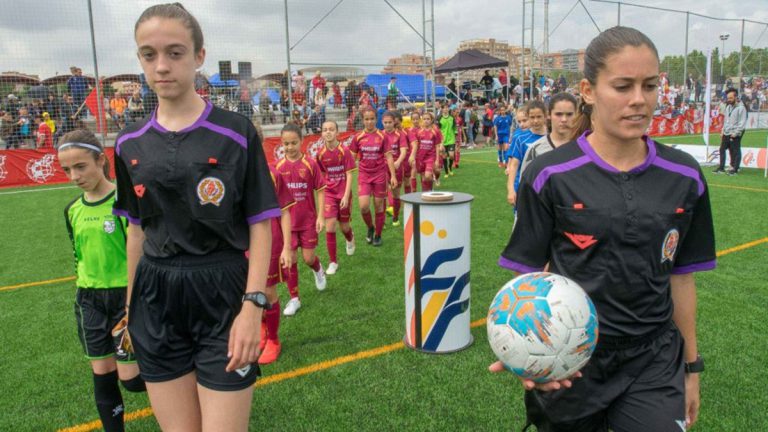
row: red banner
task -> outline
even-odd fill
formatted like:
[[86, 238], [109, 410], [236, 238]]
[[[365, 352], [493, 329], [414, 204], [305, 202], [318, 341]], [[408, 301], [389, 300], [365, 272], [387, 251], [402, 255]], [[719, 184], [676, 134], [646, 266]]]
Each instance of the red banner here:
[[[284, 157], [281, 141], [279, 137], [266, 137], [263, 146], [268, 162], [271, 163]], [[301, 147], [302, 153], [315, 157], [319, 148], [323, 145], [323, 141], [321, 135], [309, 135], [303, 138]], [[352, 137], [355, 132], [340, 132], [338, 135], [338, 139], [344, 147], [348, 146], [351, 142]]]
[[[704, 128], [703, 111], [689, 109], [685, 114], [672, 118], [662, 115], [654, 117], [648, 131], [648, 135], [653, 136], [668, 136], [692, 134], [701, 134]], [[722, 131], [723, 123], [723, 117], [719, 115], [711, 118], [710, 125], [710, 133], [718, 133]]]
[[[69, 181], [58, 163], [56, 149], [41, 149], [39, 150], [0, 150], [0, 187], [32, 186], [37, 185], [65, 183]], [[107, 148], [105, 152], [113, 167], [113, 148]]]
[[[5, 187], [32, 186], [38, 185], [67, 183], [68, 181], [57, 160], [57, 152], [53, 149], [40, 149], [38, 150], [0, 150], [0, 188]], [[263, 146], [268, 162], [272, 162], [283, 157], [281, 141], [279, 137], [270, 137], [265, 139]], [[320, 135], [310, 135], [303, 138], [301, 149], [305, 153], [314, 157], [323, 143]], [[341, 132], [338, 138], [344, 146], [348, 146], [354, 132]], [[113, 168], [113, 148], [107, 147], [106, 153]]]

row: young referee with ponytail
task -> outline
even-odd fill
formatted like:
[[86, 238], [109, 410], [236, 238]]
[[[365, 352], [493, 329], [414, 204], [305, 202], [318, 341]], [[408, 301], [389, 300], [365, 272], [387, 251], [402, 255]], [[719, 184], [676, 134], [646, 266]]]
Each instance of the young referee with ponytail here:
[[271, 307], [265, 293], [271, 246], [270, 219], [281, 215], [260, 139], [252, 122], [244, 116], [215, 107], [195, 93], [195, 73], [204, 63], [203, 33], [197, 20], [179, 3], [150, 6], [141, 14], [134, 29], [138, 58], [149, 85], [158, 94], [158, 107], [149, 117], [124, 129], [116, 140], [115, 159], [118, 192], [114, 213], [126, 216], [130, 223], [127, 246], [129, 315], [128, 326], [154, 413], [161, 429], [168, 431], [197, 431], [201, 430], [248, 431], [254, 381], [257, 377], [262, 314]]
[[[659, 80], [659, 55], [652, 41], [637, 29], [616, 26], [595, 37], [586, 49], [583, 79], [580, 84], [583, 103], [574, 140], [538, 157], [523, 171], [515, 222], [510, 240], [498, 264], [521, 274], [540, 270], [548, 263], [550, 271], [578, 281], [593, 301], [599, 318], [600, 338], [589, 363], [571, 379], [541, 384], [522, 379], [528, 420], [540, 431], [680, 432], [697, 422], [700, 403], [699, 375], [705, 368], [698, 350], [696, 331], [696, 286], [693, 273], [715, 268], [715, 248], [712, 216], [706, 181], [697, 162], [689, 155], [651, 140], [645, 133], [653, 117]], [[491, 371], [504, 371], [503, 364], [493, 363]]]

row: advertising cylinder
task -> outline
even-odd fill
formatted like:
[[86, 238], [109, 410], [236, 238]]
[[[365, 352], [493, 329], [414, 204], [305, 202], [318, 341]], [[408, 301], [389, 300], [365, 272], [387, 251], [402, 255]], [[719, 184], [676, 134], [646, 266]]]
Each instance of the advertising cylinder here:
[[401, 201], [405, 203], [404, 209], [405, 319], [405, 332], [404, 343], [410, 348], [429, 353], [451, 353], [466, 348], [473, 342], [470, 330], [470, 206], [473, 196], [465, 193], [429, 192], [424, 194], [412, 193], [401, 196]]

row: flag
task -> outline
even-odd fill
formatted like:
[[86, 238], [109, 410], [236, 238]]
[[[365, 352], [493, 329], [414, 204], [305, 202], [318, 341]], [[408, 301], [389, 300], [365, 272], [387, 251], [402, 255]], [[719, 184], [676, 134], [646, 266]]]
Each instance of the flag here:
[[[106, 117], [105, 113], [107, 108], [103, 106], [101, 108], [102, 110], [101, 115], [98, 114], [99, 110], [98, 97], [97, 90], [95, 87], [86, 98], [84, 102], [87, 107], [92, 114], [96, 119], [96, 129], [97, 133], [107, 133], [106, 126], [107, 128]], [[103, 87], [102, 90], [102, 95], [103, 93]]]

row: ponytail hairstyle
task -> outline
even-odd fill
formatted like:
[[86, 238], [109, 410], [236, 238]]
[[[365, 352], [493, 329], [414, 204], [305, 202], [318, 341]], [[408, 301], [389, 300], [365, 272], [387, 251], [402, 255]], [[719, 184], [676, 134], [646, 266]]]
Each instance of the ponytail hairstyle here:
[[301, 129], [298, 125], [293, 122], [289, 122], [285, 124], [281, 130], [281, 135], [287, 132], [291, 132], [296, 133], [300, 140], [302, 139], [302, 133]]
[[[551, 113], [557, 103], [562, 102], [568, 102], [572, 104], [576, 112], [578, 110], [579, 104], [576, 98], [572, 94], [565, 92], [559, 92], [551, 97], [548, 107], [548, 112]], [[552, 131], [551, 119], [547, 119], [547, 127], [548, 131]]]
[[530, 111], [536, 109], [538, 109], [542, 111], [546, 118], [547, 113], [548, 113], [546, 105], [542, 101], [538, 100], [533, 100], [528, 102], [525, 106], [524, 111], [528, 116], [530, 112]]
[[177, 19], [190, 31], [193, 43], [195, 53], [199, 53], [202, 49], [204, 44], [203, 32], [199, 23], [193, 15], [185, 9], [181, 3], [174, 3], [158, 4], [145, 9], [135, 24], [134, 35], [135, 35], [139, 27], [143, 22], [156, 17], [168, 19]]
[[[603, 32], [593, 39], [586, 49], [584, 63], [584, 77], [592, 86], [596, 85], [599, 72], [605, 68], [607, 58], [627, 46], [637, 47], [646, 46], [654, 53], [658, 63], [659, 55], [653, 42], [644, 34], [638, 30], [630, 27], [616, 26]], [[587, 130], [592, 129], [592, 121], [591, 116], [593, 109], [592, 105], [585, 102], [582, 97], [577, 114], [576, 125], [571, 139], [577, 139]]]
[[105, 158], [103, 167], [104, 177], [110, 181], [110, 163], [108, 158], [104, 154], [104, 147], [95, 135], [90, 131], [86, 129], [76, 129], [63, 135], [59, 140], [57, 147], [57, 151], [65, 151], [74, 148], [85, 150], [91, 153], [95, 161], [98, 161], [103, 154]]

